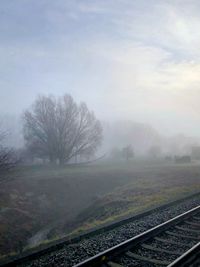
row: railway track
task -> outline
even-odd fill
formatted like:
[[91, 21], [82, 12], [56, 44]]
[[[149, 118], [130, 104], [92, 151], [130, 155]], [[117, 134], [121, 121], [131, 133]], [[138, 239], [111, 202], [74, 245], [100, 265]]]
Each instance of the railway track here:
[[199, 264], [194, 262], [199, 261], [200, 253], [200, 206], [198, 206], [157, 226], [119, 244], [74, 266], [75, 267], [80, 267], [99, 266], [103, 267], [107, 266], [111, 267], [130, 266], [143, 266], [147, 267], [164, 266], [174, 267], [183, 266], [200, 266]]
[[[72, 238], [67, 237], [50, 243], [41, 247], [35, 248], [25, 251], [21, 254], [8, 257], [0, 261], [0, 266], [3, 267], [35, 267], [58, 266], [74, 266], [88, 258], [98, 254], [99, 253], [115, 246], [147, 230], [184, 212], [200, 205], [199, 197], [199, 193], [197, 193], [192, 195], [163, 205], [146, 211], [143, 213], [135, 215], [105, 226], [95, 230], [91, 230], [87, 232]], [[190, 248], [186, 246], [180, 253], [183, 253]], [[193, 228], [197, 228], [193, 224]], [[144, 265], [136, 265], [140, 267]], [[189, 224], [186, 225], [190, 228]], [[149, 244], [150, 240], [146, 243]], [[113, 257], [109, 258], [113, 260]], [[144, 266], [150, 266], [149, 264]]]

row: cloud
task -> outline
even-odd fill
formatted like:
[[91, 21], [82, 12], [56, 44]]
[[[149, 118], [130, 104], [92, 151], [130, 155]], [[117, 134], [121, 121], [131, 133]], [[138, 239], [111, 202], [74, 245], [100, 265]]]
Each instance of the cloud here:
[[[114, 16], [112, 20], [119, 32], [123, 32], [123, 36], [127, 38], [155, 46], [162, 47], [174, 53], [174, 57], [179, 58], [181, 55], [186, 57], [199, 55], [199, 50], [200, 34], [197, 29], [200, 27], [199, 9], [200, 9], [198, 1], [153, 1], [149, 1], [145, 4], [143, 3], [147, 1], [136, 2], [129, 2], [129, 7], [126, 11], [125, 16], [123, 15]], [[134, 5], [138, 2], [137, 6]]]
[[109, 68], [109, 80], [105, 102], [112, 114], [116, 114], [123, 117], [134, 117], [141, 116], [143, 119], [151, 114], [151, 119], [158, 117], [161, 119], [168, 117], [169, 120], [176, 116], [182, 119], [188, 115], [196, 117], [200, 111], [197, 99], [200, 97], [200, 78], [199, 74], [200, 70], [200, 62], [196, 61], [183, 59], [178, 61], [174, 58], [172, 53], [161, 47], [152, 46], [133, 41], [122, 41], [117, 43], [104, 41], [102, 43], [98, 42], [91, 48], [94, 58], [99, 57]]
[[200, 58], [199, 50], [200, 42], [200, 34], [198, 30], [200, 26], [199, 12], [200, 8], [198, 1], [175, 0], [159, 1], [104, 0], [66, 1], [62, 0], [56, 1], [43, 0], [38, 2], [32, 1], [27, 2], [23, 0], [20, 4], [4, 2], [2, 6], [3, 14], [0, 19], [1, 39], [0, 52], [1, 68], [0, 66], [1, 87], [0, 96], [5, 100], [1, 104], [1, 109], [6, 109], [6, 103], [10, 101], [13, 110], [25, 108], [30, 104], [38, 93], [52, 93], [57, 94], [70, 93], [78, 100], [84, 100], [101, 117], [124, 117], [144, 120], [149, 119], [153, 123], [163, 121], [169, 125], [176, 116], [177, 121], [186, 117], [191, 119], [200, 112], [198, 101], [200, 94], [199, 84]]

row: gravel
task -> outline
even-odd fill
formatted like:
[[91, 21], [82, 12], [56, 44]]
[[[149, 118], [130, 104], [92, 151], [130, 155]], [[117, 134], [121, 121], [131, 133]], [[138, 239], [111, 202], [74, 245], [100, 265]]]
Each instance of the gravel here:
[[142, 256], [147, 257], [153, 258], [159, 260], [169, 260], [170, 258], [170, 261], [174, 261], [177, 257], [176, 255], [171, 255], [161, 252], [156, 252], [147, 250], [143, 248], [139, 247], [139, 248], [134, 250], [133, 252], [137, 254]]
[[[162, 237], [164, 239], [176, 242], [186, 243], [186, 238], [183, 238], [174, 236], [170, 236], [166, 234], [164, 234], [158, 237]], [[196, 242], [193, 240], [187, 239], [187, 245], [191, 247], [197, 243], [197, 240]]]
[[[124, 256], [120, 258], [117, 262], [123, 266], [130, 267], [141, 267], [141, 261], [135, 260], [134, 261], [130, 258], [126, 256]], [[144, 262], [144, 265], [142, 266], [149, 267], [160, 267], [162, 266], [151, 263]]]
[[172, 244], [161, 242], [158, 241], [154, 239], [153, 241], [149, 242], [146, 243], [154, 247], [165, 249], [171, 251], [176, 251], [178, 253], [182, 254], [189, 249], [187, 248], [189, 247], [183, 246], [179, 246]]
[[[164, 210], [155, 212], [150, 215], [143, 217], [132, 222], [127, 223], [122, 226], [116, 228], [89, 238], [82, 240], [76, 244], [66, 245], [61, 249], [51, 252], [36, 259], [17, 266], [26, 267], [67, 266], [72, 266], [94, 255], [120, 243], [134, 236], [168, 220], [188, 210], [200, 205], [200, 196], [197, 196], [191, 199], [183, 201], [183, 202], [164, 209]], [[119, 258], [126, 266], [130, 266], [128, 257]], [[137, 260], [133, 265], [133, 261], [131, 266], [139, 266]], [[172, 240], [176, 240], [176, 238], [172, 237]], [[151, 264], [144, 266], [152, 266]]]

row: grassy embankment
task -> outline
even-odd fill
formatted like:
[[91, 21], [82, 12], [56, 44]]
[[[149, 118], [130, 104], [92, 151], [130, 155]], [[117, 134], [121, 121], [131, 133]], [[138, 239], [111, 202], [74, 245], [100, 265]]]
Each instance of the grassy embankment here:
[[[131, 162], [127, 163], [107, 163], [90, 166], [70, 166], [62, 168], [54, 167], [45, 167], [39, 166], [22, 168], [12, 174], [15, 179], [11, 180], [2, 187], [0, 191], [1, 196], [0, 207], [3, 212], [1, 214], [0, 247], [3, 254], [19, 249], [19, 244], [23, 243], [26, 247], [26, 240], [36, 233], [40, 229], [51, 223], [55, 223], [55, 230], [53, 235], [49, 236], [50, 239], [58, 238], [63, 235], [76, 234], [102, 225], [116, 220], [125, 216], [133, 215], [137, 213], [187, 195], [200, 191], [200, 168], [198, 164], [180, 165], [161, 163], [139, 162]], [[5, 248], [5, 242], [11, 245]], [[15, 241], [13, 245], [13, 237], [15, 237]]]

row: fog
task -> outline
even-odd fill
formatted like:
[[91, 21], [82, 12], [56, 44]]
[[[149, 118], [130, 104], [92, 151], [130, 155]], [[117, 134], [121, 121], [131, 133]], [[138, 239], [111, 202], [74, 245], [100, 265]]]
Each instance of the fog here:
[[200, 22], [198, 1], [143, 1], [55, 1], [44, 0], [37, 3], [33, 1], [2, 1], [1, 6], [2, 14], [0, 19], [1, 35], [1, 45], [0, 49], [1, 67], [0, 112], [20, 115], [22, 111], [31, 105], [38, 94], [45, 94], [62, 95], [69, 92], [77, 101], [85, 101], [101, 120], [131, 120], [135, 122], [147, 123], [166, 135], [182, 133], [189, 135], [199, 136], [199, 73], [199, 35], [198, 30]]
[[129, 216], [187, 195], [200, 191], [200, 104], [200, 31], [200, 2], [196, 0], [134, 0], [28, 0], [1, 0], [0, 6], [0, 205], [0, 255], [19, 254], [33, 246], [84, 232], [120, 219], [124, 215]]

